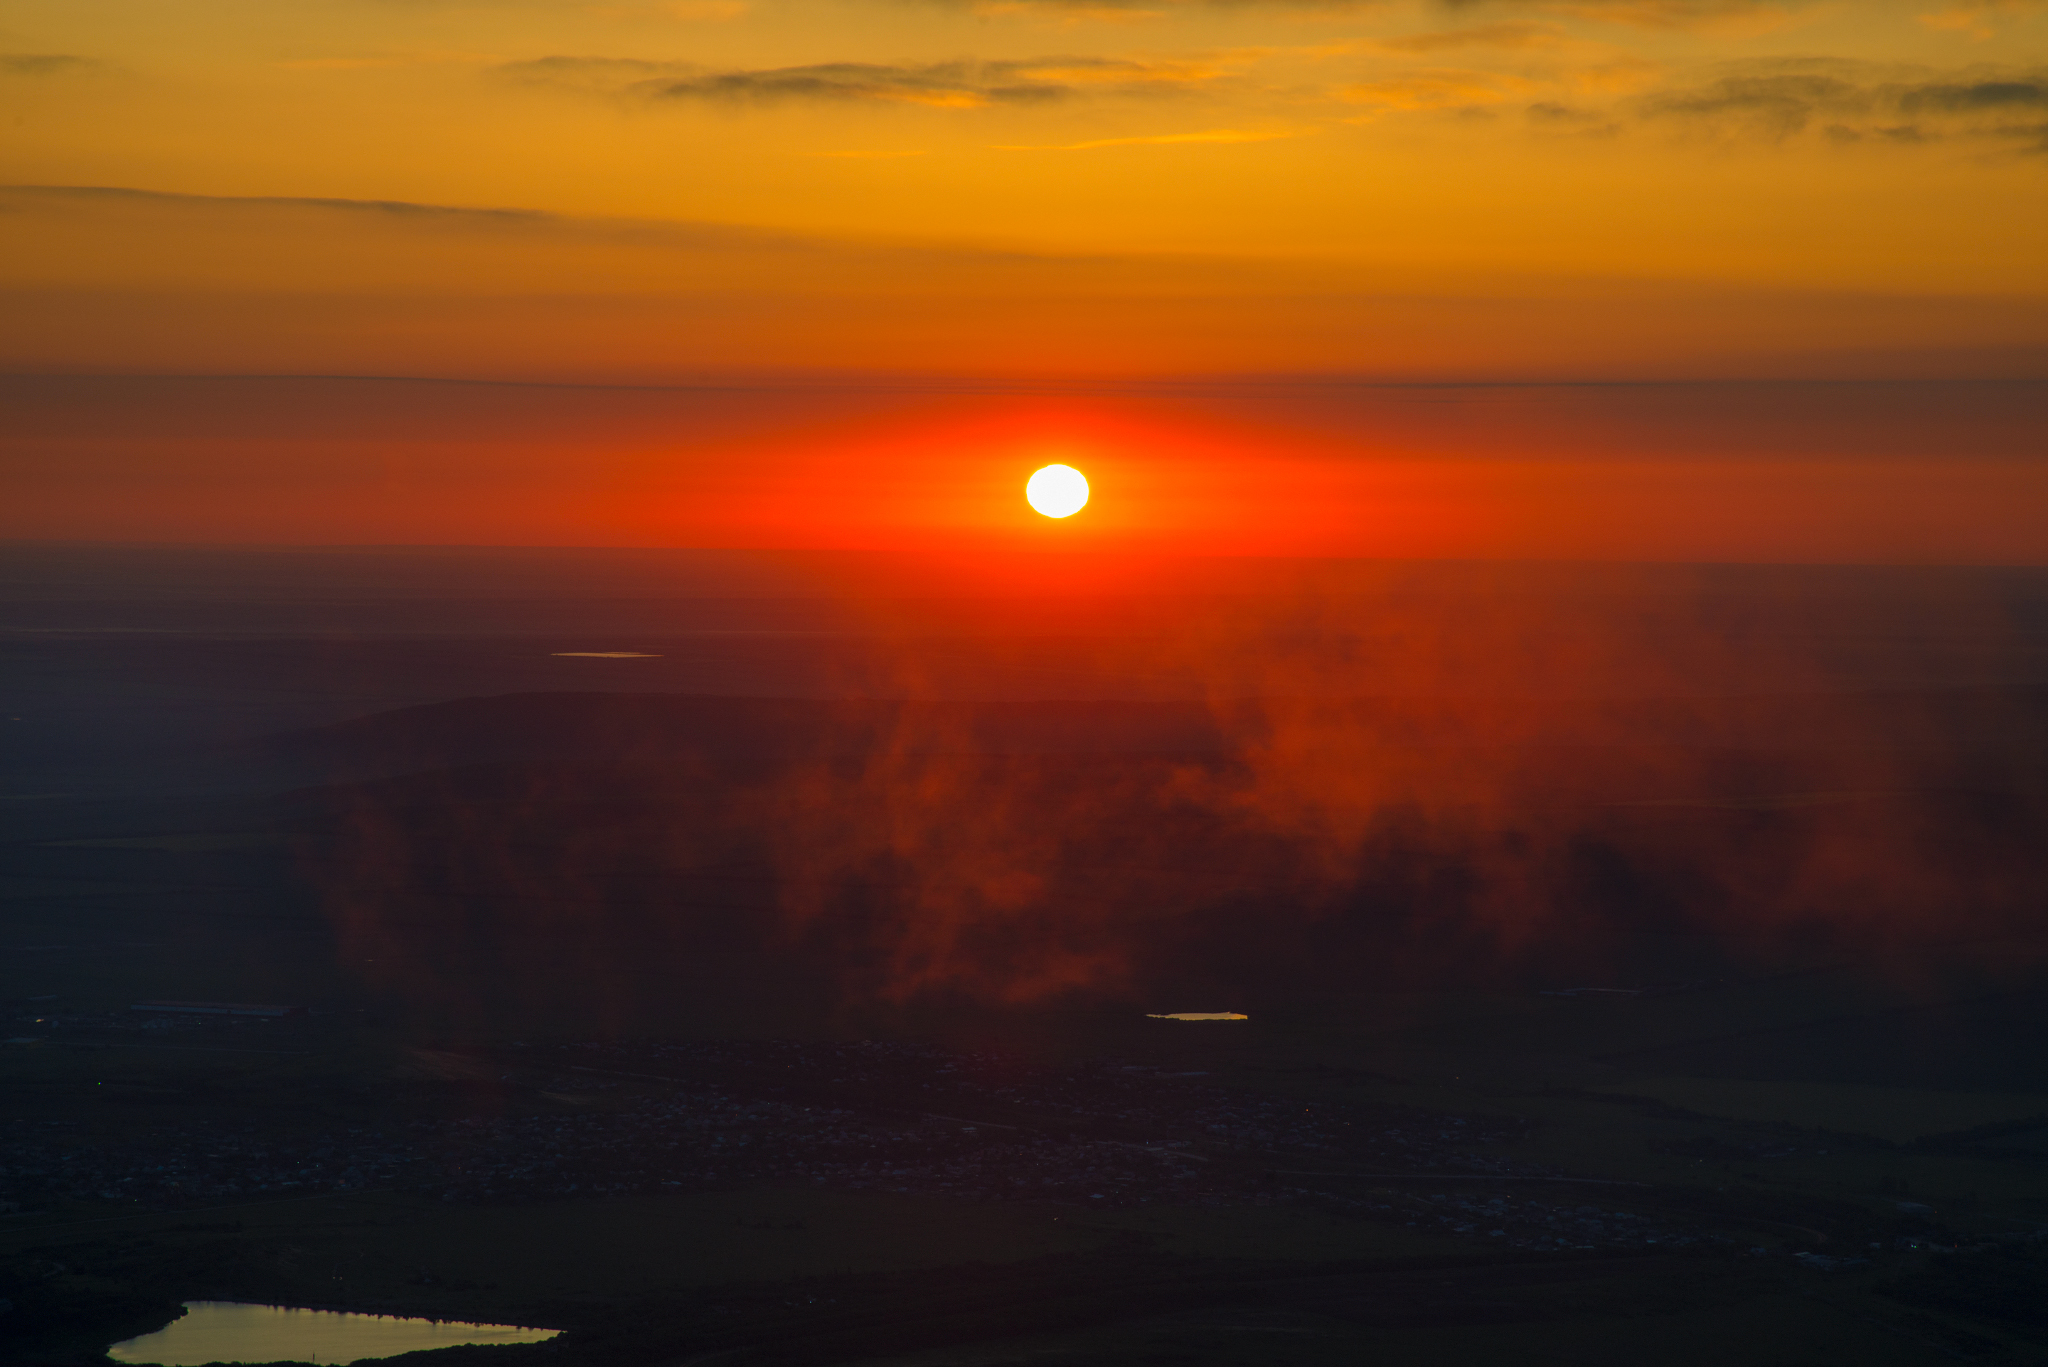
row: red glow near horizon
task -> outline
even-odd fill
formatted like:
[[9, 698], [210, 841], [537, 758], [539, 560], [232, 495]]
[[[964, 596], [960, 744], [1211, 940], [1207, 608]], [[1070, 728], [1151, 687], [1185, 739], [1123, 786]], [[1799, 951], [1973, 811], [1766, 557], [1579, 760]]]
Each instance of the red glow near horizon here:
[[[844, 389], [606, 390], [369, 381], [51, 379], [14, 404], [4, 439], [19, 469], [0, 534], [46, 539], [269, 543], [566, 545], [1291, 557], [2024, 562], [2048, 561], [2048, 469], [2033, 444], [2038, 394], [2022, 387], [1655, 386], [1443, 389], [1247, 386], [1156, 393], [1022, 394]], [[1017, 495], [1029, 472], [1052, 463], [1084, 469], [1096, 494], [1084, 517], [1044, 518]]]

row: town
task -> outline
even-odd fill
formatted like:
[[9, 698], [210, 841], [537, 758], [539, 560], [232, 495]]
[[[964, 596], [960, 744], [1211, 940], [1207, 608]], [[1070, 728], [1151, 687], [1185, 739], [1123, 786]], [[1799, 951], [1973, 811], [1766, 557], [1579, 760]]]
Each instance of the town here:
[[[23, 1211], [49, 1201], [119, 1203], [118, 1210], [174, 1210], [353, 1191], [402, 1190], [451, 1202], [518, 1202], [791, 1184], [981, 1201], [1030, 1202], [1108, 1209], [1158, 1203], [1205, 1206], [1308, 1204], [1356, 1218], [1531, 1250], [1680, 1249], [1715, 1237], [1613, 1207], [1615, 1184], [1555, 1173], [1490, 1152], [1525, 1128], [1513, 1118], [1437, 1114], [1386, 1107], [1311, 1105], [1216, 1085], [1210, 1075], [1107, 1060], [1054, 1069], [993, 1053], [952, 1054], [929, 1046], [870, 1041], [856, 1043], [620, 1041], [502, 1048], [487, 1055], [416, 1050], [430, 1068], [496, 1084], [475, 1114], [290, 1133], [226, 1120], [158, 1128], [96, 1143], [69, 1121], [17, 1120], [0, 1132], [0, 1199]], [[105, 1037], [130, 1021], [88, 1016], [40, 1019], [53, 1044], [68, 1034]], [[167, 1027], [187, 1036], [249, 1030], [243, 1021], [179, 1019]]]

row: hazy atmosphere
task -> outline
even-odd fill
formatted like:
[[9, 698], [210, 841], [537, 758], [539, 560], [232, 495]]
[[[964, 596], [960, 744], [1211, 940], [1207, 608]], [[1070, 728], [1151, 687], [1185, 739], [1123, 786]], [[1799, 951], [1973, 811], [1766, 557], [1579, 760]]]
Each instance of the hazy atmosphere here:
[[2038, 377], [2044, 358], [2043, 152], [2048, 14], [2029, 0], [1765, 3], [1761, 0], [1456, 0], [1450, 3], [1067, 3], [1063, 0], [679, 0], [264, 4], [21, 0], [6, 20], [11, 330], [7, 358], [37, 368], [661, 380], [743, 371], [904, 371], [980, 376], [1338, 373], [1404, 379]]
[[0, 1229], [0, 1365], [476, 1367], [1256, 1367], [2048, 1363], [2048, 7], [2037, 0], [305, 0], [19, 0], [0, 19]]

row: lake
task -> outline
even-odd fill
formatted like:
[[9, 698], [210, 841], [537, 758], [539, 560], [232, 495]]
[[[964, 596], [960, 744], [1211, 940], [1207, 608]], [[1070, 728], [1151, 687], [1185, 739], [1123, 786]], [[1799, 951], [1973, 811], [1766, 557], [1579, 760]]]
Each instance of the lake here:
[[163, 1330], [114, 1345], [107, 1355], [117, 1362], [165, 1367], [199, 1367], [211, 1363], [270, 1363], [282, 1361], [340, 1364], [379, 1359], [421, 1350], [471, 1344], [537, 1343], [558, 1335], [556, 1330], [314, 1310], [220, 1301], [186, 1302], [186, 1313]]

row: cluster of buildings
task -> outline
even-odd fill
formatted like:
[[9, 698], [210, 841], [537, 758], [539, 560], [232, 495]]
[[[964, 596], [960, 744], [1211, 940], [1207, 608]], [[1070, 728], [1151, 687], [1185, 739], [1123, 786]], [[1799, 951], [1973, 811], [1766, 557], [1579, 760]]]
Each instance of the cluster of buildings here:
[[1541, 1199], [1519, 1192], [1492, 1196], [1455, 1193], [1398, 1193], [1383, 1189], [1365, 1196], [1291, 1187], [1288, 1195], [1369, 1218], [1437, 1234], [1481, 1238], [1502, 1246], [1541, 1251], [1672, 1251], [1728, 1241], [1724, 1237], [1681, 1228], [1634, 1212], [1588, 1204], [1575, 1204], [1552, 1197]]
[[1150, 1142], [1192, 1141], [1210, 1153], [1261, 1153], [1384, 1163], [1403, 1170], [1438, 1169], [1505, 1175], [1511, 1165], [1486, 1149], [1526, 1132], [1526, 1123], [1511, 1116], [1452, 1116], [1411, 1109], [1310, 1103], [1274, 1094], [1224, 1088], [1210, 1072], [1102, 1060], [1065, 1068], [1031, 1063], [996, 1053], [951, 1053], [923, 1045], [868, 1041], [840, 1045], [776, 1041], [719, 1041], [684, 1044], [585, 1046], [613, 1060], [607, 1067], [647, 1075], [733, 1079], [818, 1097], [859, 1099], [866, 1104], [1004, 1121], [1027, 1128], [1084, 1128]]
[[939, 1118], [902, 1118], [692, 1090], [603, 1113], [474, 1120], [440, 1128], [432, 1137], [439, 1169], [437, 1179], [450, 1199], [492, 1199], [710, 1188], [759, 1183], [802, 1183], [843, 1189], [878, 1190], [983, 1199], [1051, 1200], [1109, 1205], [1214, 1197], [1204, 1169], [1180, 1147], [1085, 1140]]
[[152, 1127], [147, 1136], [111, 1143], [84, 1137], [78, 1122], [19, 1120], [0, 1125], [0, 1201], [28, 1211], [55, 1201], [108, 1200], [161, 1209], [363, 1189], [382, 1189], [408, 1182], [421, 1171], [422, 1154], [414, 1147], [359, 1128], [299, 1140], [283, 1140], [254, 1127], [220, 1124]]
[[497, 1102], [461, 1119], [414, 1119], [289, 1137], [229, 1121], [158, 1128], [135, 1140], [101, 1142], [62, 1122], [18, 1120], [0, 1127], [0, 1199], [24, 1210], [56, 1200], [116, 1201], [166, 1209], [332, 1192], [401, 1189], [469, 1202], [575, 1199], [779, 1183], [968, 1200], [1049, 1202], [1103, 1209], [1153, 1204], [1212, 1205], [1303, 1203], [1361, 1218], [1525, 1248], [1684, 1247], [1697, 1239], [1626, 1212], [1558, 1201], [1547, 1186], [1540, 1199], [1497, 1179], [1547, 1176], [1489, 1150], [1521, 1130], [1516, 1120], [1322, 1104], [1221, 1087], [1206, 1072], [1109, 1061], [1050, 1068], [995, 1054], [952, 1054], [922, 1046], [870, 1042], [839, 1045], [771, 1041], [592, 1045], [522, 1051], [501, 1076], [514, 1084]]

